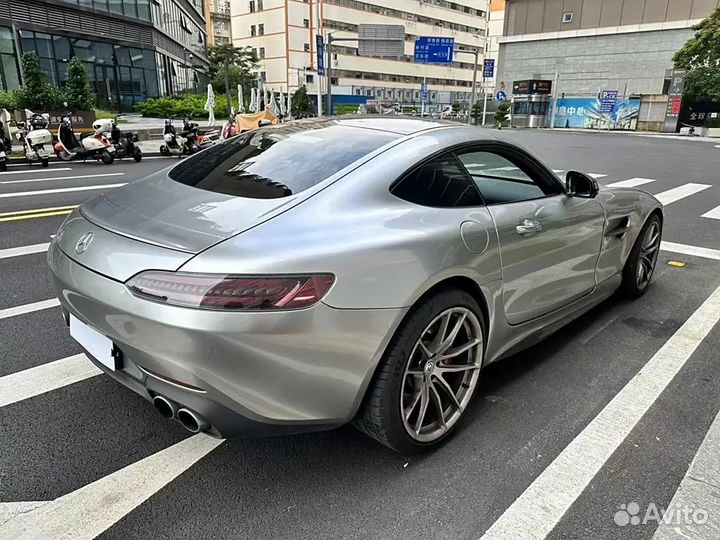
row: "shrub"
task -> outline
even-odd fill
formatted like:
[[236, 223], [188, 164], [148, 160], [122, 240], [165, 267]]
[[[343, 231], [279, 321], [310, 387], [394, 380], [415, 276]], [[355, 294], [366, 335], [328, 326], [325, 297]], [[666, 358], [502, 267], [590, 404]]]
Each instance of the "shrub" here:
[[17, 102], [16, 93], [12, 91], [0, 91], [0, 109], [6, 109], [12, 112], [17, 108]]
[[[135, 109], [140, 112], [143, 116], [150, 117], [168, 118], [173, 116], [178, 117], [190, 116], [193, 118], [205, 118], [209, 115], [204, 109], [206, 98], [206, 94], [185, 94], [180, 96], [169, 96], [157, 98], [152, 98], [135, 105]], [[217, 117], [222, 117], [227, 114], [227, 99], [225, 95], [215, 94], [215, 106], [214, 110]]]

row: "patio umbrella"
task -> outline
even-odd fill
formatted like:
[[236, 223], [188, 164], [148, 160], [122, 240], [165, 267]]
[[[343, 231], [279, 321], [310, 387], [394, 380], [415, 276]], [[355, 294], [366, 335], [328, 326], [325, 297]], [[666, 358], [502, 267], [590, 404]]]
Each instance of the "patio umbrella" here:
[[281, 113], [278, 103], [276, 99], [274, 91], [271, 91], [270, 96], [270, 112], [272, 112], [275, 116], [279, 116]]
[[207, 86], [207, 96], [206, 101], [204, 106], [204, 110], [208, 112], [208, 126], [215, 126], [215, 117], [214, 113], [215, 101], [215, 96], [213, 88], [210, 82]]
[[257, 101], [256, 90], [253, 86], [251, 89], [250, 97], [249, 110], [251, 112], [257, 112], [256, 99]]
[[241, 114], [245, 113], [244, 97], [243, 94], [242, 85], [238, 84], [237, 90], [238, 92], [238, 113]]
[[286, 101], [284, 100], [282, 92], [280, 92], [279, 95], [279, 107], [280, 113], [284, 119], [287, 114]]
[[291, 95], [289, 91], [288, 90], [287, 97], [287, 113], [289, 117], [292, 117], [292, 108]]

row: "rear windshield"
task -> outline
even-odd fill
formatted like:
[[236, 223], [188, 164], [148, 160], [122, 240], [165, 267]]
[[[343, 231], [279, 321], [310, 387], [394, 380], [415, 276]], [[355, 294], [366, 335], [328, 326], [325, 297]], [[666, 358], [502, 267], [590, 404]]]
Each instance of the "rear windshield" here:
[[286, 197], [306, 190], [328, 178], [338, 171], [401, 136], [397, 134], [341, 125], [328, 121], [305, 121], [274, 127], [265, 127], [230, 139], [186, 160], [172, 169], [168, 175], [175, 181], [209, 191], [241, 197], [266, 199]]

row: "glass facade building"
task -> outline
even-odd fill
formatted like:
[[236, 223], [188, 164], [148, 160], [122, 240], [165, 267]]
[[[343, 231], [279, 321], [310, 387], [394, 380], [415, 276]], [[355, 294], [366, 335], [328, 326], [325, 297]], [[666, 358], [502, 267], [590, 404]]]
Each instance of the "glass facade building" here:
[[[8, 20], [0, 13], [0, 91], [20, 87], [22, 78], [19, 60], [23, 52], [33, 51], [37, 53], [50, 83], [60, 87], [66, 82], [68, 61], [75, 56], [83, 61], [96, 94], [98, 107], [116, 111], [132, 111], [135, 104], [148, 98], [188, 91], [201, 91], [207, 82], [206, 35], [202, 0], [62, 0], [49, 4], [41, 0], [25, 0], [29, 5], [26, 18], [20, 12], [16, 20]], [[46, 21], [54, 21], [52, 26], [34, 24], [38, 9], [47, 9]]]

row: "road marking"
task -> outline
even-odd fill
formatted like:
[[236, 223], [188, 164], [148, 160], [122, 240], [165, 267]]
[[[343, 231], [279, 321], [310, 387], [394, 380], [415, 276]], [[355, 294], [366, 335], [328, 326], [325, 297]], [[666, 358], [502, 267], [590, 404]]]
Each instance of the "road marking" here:
[[543, 539], [549, 534], [627, 436], [668, 385], [720, 319], [720, 288], [719, 286], [653, 356], [647, 363], [582, 431], [505, 511], [483, 536], [481, 540], [514, 538]]
[[685, 520], [677, 519], [670, 521], [661, 520], [652, 540], [668, 540], [682, 538], [695, 539], [720, 537], [720, 468], [717, 457], [718, 448], [720, 448], [720, 412], [715, 418], [693, 459], [685, 475], [667, 508], [672, 509], [688, 509], [697, 516], [700, 512], [706, 519], [705, 523], [693, 523], [692, 519]]
[[73, 169], [69, 167], [65, 167], [63, 168], [57, 168], [52, 170], [46, 169], [35, 170], [31, 169], [19, 171], [15, 171], [5, 172], [0, 173], [0, 177], [8, 175], [20, 174], [24, 174], [36, 172], [38, 173], [49, 172], [53, 173], [59, 171], [69, 171]]
[[0, 526], [0, 538], [50, 538], [59, 539], [82, 538], [94, 538], [101, 534], [175, 479], [224, 442], [221, 438], [217, 439], [201, 434], [186, 439], [72, 492], [22, 513], [17, 513]]
[[0, 259], [8, 258], [30, 254], [40, 253], [45, 251], [49, 248], [49, 243], [40, 243], [42, 244], [37, 244], [4, 249], [0, 250]]
[[0, 319], [10, 318], [12, 317], [50, 308], [55, 307], [60, 305], [58, 299], [48, 299], [50, 300], [41, 301], [0, 310]]
[[[10, 163], [7, 165], [13, 167], [26, 166], [30, 166], [34, 163], [38, 163], [39, 162], [32, 162], [32, 163], [25, 161], [24, 161], [20, 163]], [[48, 164], [52, 166], [57, 165], [62, 165], [64, 166], [68, 163], [65, 161], [59, 160], [61, 161], [49, 161]]]
[[62, 188], [40, 190], [0, 194], [0, 198], [10, 198], [26, 196], [51, 194], [83, 191], [105, 189], [112, 189], [126, 185], [126, 183], [118, 183], [114, 184], [108, 184]]
[[89, 361], [85, 355], [81, 353], [25, 370], [0, 377], [0, 407], [2, 407], [40, 395], [101, 374], [103, 372]]
[[25, 501], [21, 502], [6, 502], [0, 503], [0, 525], [1, 525], [18, 514], [27, 512], [39, 506], [46, 504], [48, 501]]
[[701, 215], [701, 217], [720, 220], [720, 206], [717, 207]]
[[706, 184], [688, 183], [654, 195], [663, 205], [667, 205], [709, 188], [713, 186]]
[[607, 175], [606, 174], [592, 173], [587, 174], [594, 179], [597, 179], [607, 177]]
[[11, 184], [24, 183], [43, 182], [63, 180], [68, 180], [92, 178], [121, 176], [126, 173], [118, 172], [116, 173], [107, 173], [87, 175], [64, 176], [58, 177], [39, 178], [15, 180], [0, 181], [0, 184]]
[[633, 178], [626, 180], [607, 184], [607, 187], [635, 187], [646, 184], [651, 183], [656, 181], [654, 179], [635, 177], [637, 178]]
[[720, 250], [670, 242], [662, 241], [661, 244], [661, 250], [666, 251], [705, 258], [717, 260], [720, 260]]
[[70, 205], [72, 206], [55, 207], [36, 209], [11, 212], [4, 213], [0, 213], [0, 222], [5, 222], [54, 216], [65, 215], [70, 213], [79, 205]]

